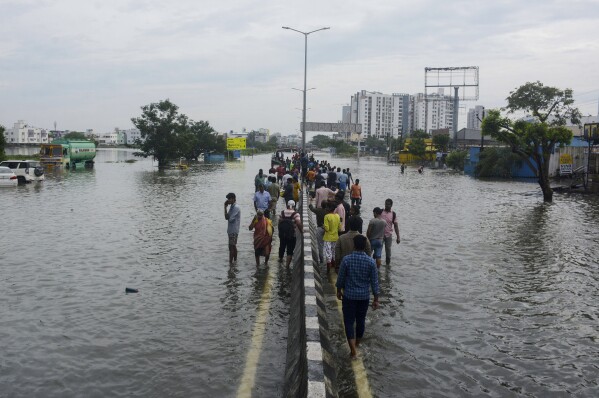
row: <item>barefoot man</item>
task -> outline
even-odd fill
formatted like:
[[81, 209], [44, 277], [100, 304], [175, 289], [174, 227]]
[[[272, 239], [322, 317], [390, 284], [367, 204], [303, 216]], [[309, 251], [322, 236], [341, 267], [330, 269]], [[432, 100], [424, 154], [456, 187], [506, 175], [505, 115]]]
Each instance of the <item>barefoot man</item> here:
[[[239, 207], [236, 203], [236, 194], [231, 192], [226, 195], [226, 200], [224, 204], [224, 214], [225, 218], [228, 222], [227, 232], [228, 236], [229, 254], [230, 265], [237, 261], [237, 249], [236, 245], [240, 227], [240, 220], [241, 216]], [[231, 205], [230, 206], [227, 212], [227, 205]]]
[[344, 257], [341, 264], [336, 284], [337, 290], [337, 298], [342, 301], [342, 310], [346, 335], [350, 349], [350, 356], [354, 359], [357, 355], [356, 349], [365, 331], [365, 320], [368, 309], [371, 288], [374, 296], [373, 309], [377, 309], [379, 305], [378, 299], [379, 293], [378, 272], [374, 260], [365, 253], [367, 237], [357, 234], [354, 238], [354, 252]]

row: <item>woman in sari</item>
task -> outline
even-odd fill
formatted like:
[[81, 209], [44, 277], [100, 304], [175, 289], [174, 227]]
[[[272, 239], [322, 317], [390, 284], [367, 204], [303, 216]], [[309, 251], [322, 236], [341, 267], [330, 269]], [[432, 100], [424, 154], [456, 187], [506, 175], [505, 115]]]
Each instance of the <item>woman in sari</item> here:
[[254, 230], [254, 244], [256, 264], [258, 267], [260, 264], [260, 256], [265, 256], [265, 265], [268, 265], [268, 262], [270, 254], [273, 230], [271, 220], [265, 217], [263, 211], [259, 210], [249, 226], [250, 231]]

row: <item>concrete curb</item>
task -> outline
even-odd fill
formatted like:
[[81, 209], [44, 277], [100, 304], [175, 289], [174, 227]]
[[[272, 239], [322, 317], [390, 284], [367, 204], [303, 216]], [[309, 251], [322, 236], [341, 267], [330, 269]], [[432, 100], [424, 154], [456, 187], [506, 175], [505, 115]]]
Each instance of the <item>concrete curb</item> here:
[[308, 363], [307, 382], [307, 397], [336, 397], [336, 375], [330, 343], [328, 337], [328, 324], [326, 320], [326, 308], [324, 300], [318, 255], [318, 243], [316, 237], [316, 224], [313, 213], [309, 211], [308, 204], [309, 193], [306, 189], [302, 196], [302, 219], [304, 227], [303, 251], [305, 320], [306, 340], [306, 350]]

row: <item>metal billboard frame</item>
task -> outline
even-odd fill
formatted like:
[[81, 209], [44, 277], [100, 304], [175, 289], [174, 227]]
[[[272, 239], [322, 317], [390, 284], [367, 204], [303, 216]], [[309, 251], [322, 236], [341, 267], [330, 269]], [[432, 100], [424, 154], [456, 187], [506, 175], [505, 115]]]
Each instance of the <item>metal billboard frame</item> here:
[[[425, 99], [432, 100], [437, 100], [437, 96], [429, 98], [428, 88], [463, 88], [462, 93], [459, 99], [463, 101], [479, 100], [479, 66], [470, 66], [468, 67], [445, 67], [439, 68], [425, 67]], [[470, 91], [466, 89], [471, 89]]]
[[[457, 133], [458, 117], [460, 96], [459, 89], [462, 88], [462, 100], [467, 101], [478, 100], [479, 96], [479, 66], [470, 66], [468, 67], [441, 67], [437, 68], [431, 67], [425, 67], [425, 91], [424, 95], [425, 107], [425, 132], [428, 133], [428, 101], [447, 101], [447, 96], [453, 99], [453, 122], [454, 145], [457, 145]], [[450, 96], [430, 95], [427, 90], [431, 88], [454, 88], [453, 98], [452, 96], [450, 91]], [[474, 93], [466, 95], [472, 91]]]

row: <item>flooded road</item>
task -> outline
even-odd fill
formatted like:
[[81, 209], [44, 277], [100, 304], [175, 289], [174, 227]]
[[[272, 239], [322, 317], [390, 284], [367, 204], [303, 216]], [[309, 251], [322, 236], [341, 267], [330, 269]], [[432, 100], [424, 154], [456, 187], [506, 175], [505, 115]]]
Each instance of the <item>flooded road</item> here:
[[[236, 396], [254, 343], [254, 332], [265, 291], [271, 292], [252, 391], [256, 397], [277, 397], [283, 394], [290, 274], [271, 257], [270, 267], [255, 268], [249, 222], [252, 215], [253, 178], [259, 168], [269, 168], [269, 156], [261, 155], [238, 162], [193, 165], [188, 171], [158, 171], [148, 158], [126, 163], [135, 157], [128, 150], [99, 150], [95, 170], [48, 175], [45, 182], [0, 190], [4, 232], [0, 245], [0, 347], [0, 391], [7, 396], [73, 397], [136, 396]], [[426, 170], [422, 176], [409, 167], [405, 174], [377, 159], [335, 159], [332, 164], [349, 168], [364, 188], [363, 217], [367, 225], [373, 207], [382, 206], [385, 198], [393, 198], [403, 241], [394, 247], [391, 266], [381, 268], [382, 309], [368, 314], [366, 334], [361, 352], [374, 396], [461, 396], [597, 396], [599, 344], [599, 202], [596, 197], [556, 195], [554, 204], [544, 204], [535, 183], [482, 181], [441, 171]], [[228, 267], [226, 225], [222, 210], [226, 192], [236, 192], [242, 213], [238, 265]], [[341, 364], [348, 352], [340, 322], [328, 322]], [[355, 396], [355, 388], [346, 365], [340, 368], [340, 396]], [[138, 288], [138, 294], [125, 294], [125, 287]], [[336, 317], [332, 300], [329, 313]]]
[[[133, 158], [131, 150], [99, 150], [95, 169], [47, 176], [42, 184], [19, 185], [16, 189], [0, 191], [4, 236], [0, 243], [0, 262], [2, 269], [0, 280], [0, 345], [3, 351], [0, 366], [0, 396], [72, 397], [137, 396], [236, 396], [252, 343], [252, 330], [267, 282], [270, 290], [269, 308], [258, 366], [252, 374], [256, 378], [252, 390], [263, 396], [280, 396], [283, 385], [288, 315], [288, 271], [274, 260], [269, 267], [256, 268], [249, 225], [252, 213], [253, 177], [269, 158], [249, 158], [243, 163], [200, 164], [185, 172], [174, 170], [159, 173], [148, 158], [128, 163]], [[222, 215], [226, 192], [236, 191], [242, 214], [238, 265], [229, 268], [225, 219]], [[139, 294], [125, 294], [125, 287], [139, 288]]]
[[[559, 396], [595, 397], [599, 395], [599, 197], [556, 194], [553, 204], [544, 204], [537, 184], [528, 182], [483, 181], [441, 171], [427, 170], [421, 176], [411, 167], [401, 176], [397, 166], [387, 166], [377, 160], [363, 160], [351, 168], [363, 186], [363, 217], [366, 226], [374, 206], [383, 207], [385, 198], [393, 198], [400, 225], [401, 244], [394, 246], [391, 266], [380, 268], [383, 309], [369, 312], [362, 353], [373, 394], [382, 397], [450, 396], [538, 397]], [[340, 359], [349, 353], [339, 320], [333, 333]], [[345, 383], [340, 389], [341, 395], [356, 396], [346, 366], [340, 373]], [[329, 303], [330, 315], [336, 312], [333, 298]]]

